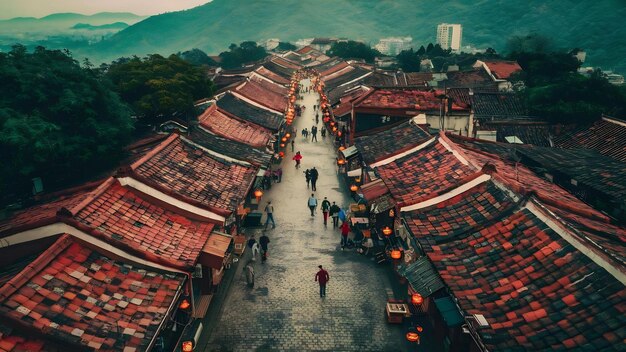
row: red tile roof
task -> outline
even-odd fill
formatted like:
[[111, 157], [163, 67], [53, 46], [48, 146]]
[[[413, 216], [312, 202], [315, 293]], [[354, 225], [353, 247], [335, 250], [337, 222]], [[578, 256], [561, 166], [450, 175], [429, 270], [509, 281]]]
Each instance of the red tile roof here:
[[411, 121], [407, 121], [398, 125], [371, 135], [362, 136], [355, 139], [355, 146], [359, 151], [364, 162], [369, 165], [382, 160], [407, 151], [420, 145], [433, 137], [422, 128]]
[[281, 95], [286, 97], [289, 93], [289, 89], [282, 85], [276, 83], [270, 82], [266, 79], [261, 78], [257, 76], [251, 76], [249, 80], [255, 83], [256, 83], [262, 87], [267, 90]]
[[[480, 230], [498, 220], [515, 205], [510, 197], [492, 182], [488, 182], [477, 185], [465, 192], [440, 203], [415, 211], [402, 213], [412, 233], [415, 237], [423, 239], [424, 244], [428, 243], [432, 245], [453, 240], [458, 237]], [[430, 245], [423, 247], [425, 251], [430, 251]]]
[[418, 203], [446, 192], [467, 182], [481, 173], [476, 171], [478, 170], [465, 165], [441, 144], [436, 142], [423, 149], [391, 162], [385, 165], [379, 166], [375, 169], [387, 186], [394, 198], [401, 207]]
[[180, 291], [185, 279], [185, 275], [151, 271], [114, 260], [74, 240], [71, 236], [65, 235], [18, 275], [0, 289], [0, 312], [3, 321], [30, 328], [64, 342], [68, 350], [87, 347], [102, 351], [119, 351], [126, 347], [144, 350], [154, 338], [176, 295]]
[[575, 131], [556, 138], [554, 142], [558, 147], [571, 149], [580, 148], [592, 149], [602, 154], [626, 163], [626, 121], [605, 116], [589, 127], [583, 127]]
[[508, 79], [512, 74], [523, 70], [521, 67], [516, 61], [483, 61], [488, 68], [494, 76], [498, 79]]
[[454, 295], [465, 314], [483, 314], [489, 323], [489, 327], [477, 328], [482, 340], [490, 350], [551, 350], [579, 348], [584, 349], [590, 346], [596, 350], [620, 350], [626, 328], [626, 321], [622, 318], [626, 310], [626, 288], [618, 280], [563, 239], [529, 211], [524, 209], [496, 223], [470, 235], [432, 246], [427, 254]]
[[[442, 91], [395, 88], [390, 89], [384, 88], [378, 88], [364, 96], [355, 103], [355, 107], [364, 108], [380, 108], [407, 109], [419, 111], [436, 110], [440, 109], [441, 100], [437, 97], [445, 93]], [[464, 104], [456, 102], [452, 104], [452, 110], [468, 110], [469, 108]]]
[[112, 179], [101, 194], [97, 194], [86, 204], [80, 208], [69, 209], [72, 213], [75, 220], [91, 230], [91, 234], [104, 240], [119, 248], [135, 253], [151, 261], [166, 265], [189, 270], [195, 265], [201, 251], [214, 227], [212, 223], [195, 221], [140, 198], [140, 193], [124, 187]]
[[232, 92], [242, 95], [242, 96], [263, 106], [273, 110], [279, 113], [283, 113], [287, 106], [287, 94], [283, 95], [268, 89], [269, 82], [263, 83], [256, 81], [246, 81], [232, 90]]
[[293, 62], [289, 61], [277, 56], [273, 56], [271, 60], [270, 61], [276, 64], [290, 69], [297, 70], [301, 68], [301, 65], [299, 65]]
[[302, 48], [296, 51], [301, 54], [305, 54], [313, 50], [316, 50], [314, 49], [313, 48], [309, 46], [306, 46]]
[[24, 331], [19, 331], [7, 325], [0, 323], [0, 351], [5, 352], [44, 352], [42, 351], [51, 352], [62, 352], [68, 349], [58, 344], [55, 344], [49, 341], [46, 341], [42, 338], [32, 336], [32, 334]]
[[186, 202], [196, 203], [218, 214], [225, 216], [236, 210], [237, 206], [243, 201], [251, 186], [259, 168], [243, 162], [238, 162], [221, 159], [208, 153], [205, 149], [188, 141], [177, 134], [173, 134], [156, 148], [132, 165], [130, 172], [138, 179], [167, 193], [172, 193]]
[[277, 83], [282, 84], [284, 85], [289, 84], [290, 80], [283, 77], [273, 72], [262, 66], [255, 71], [255, 72]]
[[339, 105], [333, 109], [333, 114], [336, 118], [347, 114], [352, 111], [352, 103], [363, 95], [370, 91], [370, 88], [363, 86], [357, 86], [356, 88], [344, 94], [339, 100]]
[[234, 118], [218, 109], [217, 105], [213, 103], [202, 115], [198, 117], [199, 124], [203, 127], [217, 135], [240, 142], [259, 148], [264, 148], [272, 137], [272, 133], [268, 130], [262, 127], [252, 123]]
[[338, 63], [338, 64], [331, 67], [321, 72], [320, 71], [320, 75], [325, 81], [325, 77], [329, 76], [349, 66], [350, 66], [346, 61], [342, 61]]
[[385, 194], [389, 194], [389, 189], [381, 179], [379, 179], [365, 184], [361, 187], [360, 191], [363, 195], [364, 199], [369, 202], [373, 201]]

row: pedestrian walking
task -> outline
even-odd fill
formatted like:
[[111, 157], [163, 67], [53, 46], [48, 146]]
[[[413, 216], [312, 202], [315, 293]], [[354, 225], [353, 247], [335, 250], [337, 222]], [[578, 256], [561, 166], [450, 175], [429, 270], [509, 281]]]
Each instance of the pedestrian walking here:
[[266, 214], [265, 230], [268, 226], [270, 221], [272, 222], [272, 228], [275, 228], [276, 226], [275, 221], [273, 216], [274, 208], [271, 202], [272, 201], [268, 201], [264, 210]]
[[318, 179], [319, 175], [319, 174], [316, 168], [314, 166], [310, 171], [310, 175], [312, 190], [315, 191], [316, 191], [316, 183]]
[[304, 128], [301, 132], [302, 135], [304, 139], [307, 139], [308, 133], [307, 128]]
[[309, 188], [309, 184], [311, 179], [310, 169], [307, 169], [304, 171], [306, 183], [307, 185], [307, 189]]
[[[251, 252], [250, 257], [253, 262], [255, 259], [254, 250], [255, 246], [257, 246], [259, 246], [258, 245], [254, 235], [253, 236], [252, 234], [247, 243], [247, 247], [249, 248]], [[258, 251], [258, 247], [257, 248], [257, 252]]]
[[348, 236], [350, 231], [350, 227], [347, 221], [344, 221], [341, 226], [341, 248], [343, 251], [345, 247], [348, 243]]
[[[325, 138], [326, 136], [326, 129], [323, 125], [321, 128], [321, 134], [322, 138]], [[292, 142], [293, 144], [293, 141]]]
[[333, 220], [333, 228], [337, 228], [338, 226], [338, 220], [339, 213], [341, 209], [337, 204], [336, 206], [336, 202], [333, 202], [330, 208], [330, 209], [329, 213]]
[[327, 222], [331, 205], [326, 196], [324, 199], [321, 204], [321, 207], [323, 215], [324, 225], [327, 226]]
[[300, 163], [302, 159], [302, 156], [299, 150], [293, 157], [292, 160], [295, 160], [295, 166], [297, 169], [300, 168]]
[[275, 175], [277, 176], [277, 182], [280, 183], [282, 182], [282, 176], [283, 172], [281, 167], [280, 167], [275, 171]]
[[295, 140], [295, 138], [291, 140], [291, 151], [294, 152]]
[[326, 286], [330, 278], [328, 273], [325, 269], [324, 271], [322, 264], [318, 266], [319, 270], [315, 276], [315, 281], [319, 282], [320, 290], [320, 297], [325, 297], [326, 295]]
[[260, 236], [259, 243], [261, 248], [262, 262], [264, 262], [267, 260], [268, 246], [269, 242], [270, 244], [270, 240], [266, 233], [264, 232], [261, 237]]
[[316, 126], [312, 126], [311, 132], [312, 138], [311, 136], [311, 141], [315, 140], [317, 143], [317, 131], [318, 131]]
[[317, 206], [317, 200], [314, 195], [313, 192], [307, 202], [307, 204], [311, 212], [311, 216], [314, 216], [314, 212]]
[[316, 113], [315, 119], [316, 123], [316, 126], [319, 122], [319, 113]]
[[245, 274], [247, 283], [250, 288], [254, 287], [254, 278], [255, 274], [254, 273], [254, 269], [252, 263], [252, 261], [248, 261], [247, 265], [245, 267]]

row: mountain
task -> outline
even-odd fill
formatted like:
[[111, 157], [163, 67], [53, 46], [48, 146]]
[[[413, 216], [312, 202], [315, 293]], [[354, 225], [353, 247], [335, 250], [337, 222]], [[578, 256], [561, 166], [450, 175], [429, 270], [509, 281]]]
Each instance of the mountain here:
[[90, 24], [82, 23], [78, 23], [71, 27], [71, 29], [76, 29], [81, 30], [81, 29], [94, 31], [92, 30], [121, 30], [125, 28], [129, 27], [129, 25], [123, 22], [117, 22], [108, 24], [101, 25], [97, 25], [95, 26]]
[[435, 41], [436, 26], [440, 23], [461, 23], [463, 27], [463, 43], [483, 48], [492, 47], [499, 51], [505, 50], [507, 39], [514, 35], [523, 35], [534, 32], [550, 36], [558, 47], [567, 48], [580, 47], [586, 49], [589, 62], [607, 69], [614, 68], [626, 73], [626, 26], [620, 25], [626, 16], [626, 7], [623, 0], [596, 0], [591, 7], [588, 2], [573, 0], [529, 0], [525, 1], [503, 0], [451, 0], [443, 2], [438, 0], [215, 0], [207, 4], [188, 10], [153, 16], [132, 26], [89, 48], [84, 53], [95, 58], [109, 60], [122, 56], [156, 53], [167, 54], [197, 47], [210, 53], [218, 53], [226, 49], [229, 44], [249, 40], [259, 41], [270, 38], [279, 38], [284, 41], [294, 41], [301, 38], [322, 37], [343, 37], [363, 40], [374, 45], [378, 38], [390, 36], [411, 36], [418, 45]]

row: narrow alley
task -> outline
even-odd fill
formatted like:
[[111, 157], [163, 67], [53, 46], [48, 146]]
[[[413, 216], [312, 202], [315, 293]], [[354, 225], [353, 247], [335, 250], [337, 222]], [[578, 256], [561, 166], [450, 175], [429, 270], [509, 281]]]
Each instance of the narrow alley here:
[[[336, 153], [330, 137], [322, 138], [318, 131], [318, 143], [302, 137], [301, 132], [304, 127], [310, 129], [315, 123], [314, 104], [318, 104], [318, 93], [303, 93], [303, 100], [297, 103], [306, 107], [302, 115], [293, 121], [296, 132], [295, 151], [300, 151], [303, 156], [301, 169], [295, 169], [290, 146], [282, 164], [284, 172], [281, 183], [276, 183], [264, 195], [260, 207], [261, 211], [270, 199], [275, 208], [276, 228], [266, 230], [270, 239], [268, 260], [263, 264], [259, 258], [254, 264], [256, 276], [254, 288], [248, 288], [242, 269], [250, 254], [247, 248], [241, 260], [220, 311], [210, 311], [204, 323], [210, 325], [196, 350], [216, 351], [401, 351], [409, 349], [402, 326], [387, 324], [384, 315], [384, 304], [393, 295], [391, 271], [388, 266], [378, 266], [370, 259], [351, 250], [341, 251], [339, 230], [332, 227], [332, 219], [325, 228], [319, 205], [316, 216], [310, 217], [307, 201], [312, 192], [307, 187], [303, 171], [315, 166], [319, 171], [316, 197], [320, 203], [326, 197], [345, 209], [352, 201], [340, 185], [335, 161]], [[323, 265], [330, 275], [326, 298], [320, 298], [318, 285], [314, 280], [319, 265]], [[262, 235], [263, 229], [246, 229], [247, 235], [254, 233], [257, 239]], [[303, 80], [303, 86], [309, 86], [310, 80]], [[321, 119], [318, 128], [323, 125]]]

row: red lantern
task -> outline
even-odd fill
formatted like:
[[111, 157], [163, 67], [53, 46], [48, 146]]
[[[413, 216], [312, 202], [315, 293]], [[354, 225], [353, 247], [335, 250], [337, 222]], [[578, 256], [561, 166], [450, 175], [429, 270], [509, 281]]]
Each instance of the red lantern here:
[[399, 249], [395, 249], [391, 251], [390, 255], [392, 259], [396, 260], [400, 259], [402, 255], [402, 251], [398, 250]]
[[285, 146], [284, 142], [283, 144], [282, 142], [280, 145], [281, 148], [284, 148]]
[[411, 303], [415, 305], [421, 305], [423, 302], [423, 296], [418, 293], [413, 293], [411, 297]]
[[408, 332], [406, 335], [406, 337], [407, 341], [412, 342], [418, 342], [420, 338], [418, 333], [416, 332]]
[[389, 236], [391, 235], [393, 231], [390, 227], [386, 226], [382, 229], [382, 231], [385, 236]]
[[191, 341], [184, 341], [182, 344], [182, 351], [185, 352], [192, 352], [193, 350], [193, 342]]
[[353, 192], [356, 192], [358, 190], [358, 186], [354, 184], [350, 186], [350, 190]]
[[257, 202], [259, 202], [263, 194], [263, 192], [259, 189], [258, 189], [254, 191], [254, 195], [256, 198]]
[[186, 299], [182, 299], [184, 300], [180, 303], [179, 308], [182, 309], [188, 309], [190, 307], [190, 303]]
[[341, 146], [337, 149], [340, 151], [342, 151], [346, 149], [344, 146]]
[[330, 119], [328, 116], [323, 119], [325, 123], [327, 123], [331, 120]]
[[283, 154], [285, 153], [281, 151], [280, 153], [279, 151], [279, 157], [282, 158], [283, 158], [285, 154]]
[[337, 130], [337, 127], [333, 127], [332, 130], [334, 132], [338, 131]]
[[286, 136], [285, 138], [284, 136], [281, 140], [282, 142], [286, 142], [287, 140]]
[[287, 139], [291, 137], [290, 133], [286, 133], [285, 136]]
[[345, 164], [347, 162], [343, 159], [338, 159], [337, 164], [340, 165], [340, 166]]

